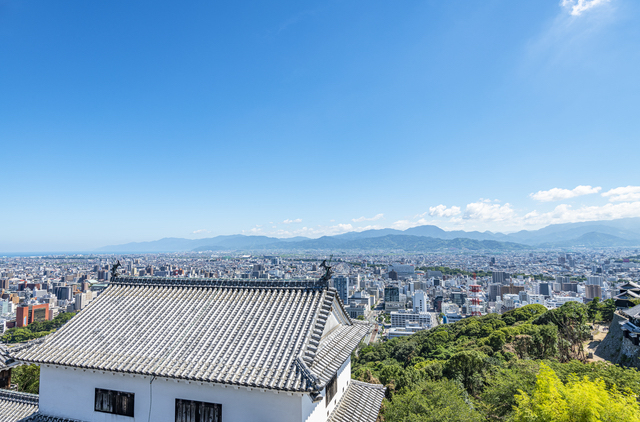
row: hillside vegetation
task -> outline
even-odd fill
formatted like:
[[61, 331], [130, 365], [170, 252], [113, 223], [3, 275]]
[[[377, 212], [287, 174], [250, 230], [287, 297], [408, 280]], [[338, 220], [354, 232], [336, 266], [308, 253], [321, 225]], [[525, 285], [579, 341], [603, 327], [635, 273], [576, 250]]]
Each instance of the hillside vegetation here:
[[640, 394], [640, 372], [605, 363], [584, 363], [583, 342], [590, 337], [590, 321], [611, 321], [615, 307], [612, 300], [585, 305], [571, 302], [551, 311], [540, 305], [529, 305], [500, 315], [496, 314], [469, 318], [406, 337], [362, 348], [353, 361], [352, 377], [367, 382], [379, 382], [388, 387], [381, 415], [388, 422], [409, 421], [639, 421], [640, 409], [635, 397]]

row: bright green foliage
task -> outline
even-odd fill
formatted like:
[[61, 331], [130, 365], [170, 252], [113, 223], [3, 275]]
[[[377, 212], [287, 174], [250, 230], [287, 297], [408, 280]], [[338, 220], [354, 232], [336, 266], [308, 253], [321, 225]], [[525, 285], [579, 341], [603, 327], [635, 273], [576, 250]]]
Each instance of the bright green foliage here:
[[605, 382], [601, 379], [591, 380], [586, 377], [580, 379], [575, 376], [571, 377], [567, 383], [563, 384], [554, 371], [542, 362], [534, 390], [531, 395], [522, 391], [517, 394], [515, 398], [517, 405], [514, 410], [513, 421], [518, 422], [593, 422], [600, 421], [604, 422], [615, 421], [640, 422], [640, 408], [634, 395], [621, 392], [614, 388], [607, 389]]
[[24, 365], [12, 368], [11, 379], [11, 384], [17, 384], [18, 391], [30, 393], [34, 394], [38, 394], [39, 388], [40, 367], [37, 365]]
[[485, 386], [480, 396], [479, 407], [489, 420], [503, 420], [513, 411], [513, 407], [516, 405], [515, 396], [521, 390], [531, 392], [535, 386], [538, 369], [538, 364], [532, 361], [517, 361], [507, 366], [493, 366], [488, 369], [485, 380]]
[[19, 343], [35, 339], [44, 336], [53, 332], [70, 320], [75, 315], [74, 311], [69, 313], [59, 313], [53, 320], [40, 322], [35, 322], [25, 327], [19, 328], [12, 328], [7, 330], [0, 340], [5, 343]]
[[[586, 364], [571, 358], [579, 355], [576, 350], [589, 335], [589, 313], [588, 306], [572, 302], [550, 312], [538, 305], [529, 305], [501, 315], [496, 314], [467, 318], [407, 337], [363, 347], [352, 361], [352, 377], [367, 382], [379, 382], [387, 386], [387, 397], [382, 412], [385, 421], [473, 420], [480, 414], [487, 421], [507, 421], [513, 419], [515, 407], [519, 405], [515, 397], [524, 397], [519, 391], [534, 399], [539, 369], [542, 363], [553, 370], [563, 387], [577, 377], [583, 382], [585, 377], [592, 389], [600, 382], [609, 393], [614, 395], [614, 386], [640, 396], [640, 371], [603, 363]], [[452, 407], [446, 401], [462, 400], [466, 405], [455, 405], [462, 409], [459, 415], [449, 413]], [[453, 384], [457, 392], [451, 396], [438, 396], [440, 389], [452, 388]], [[598, 312], [602, 312], [608, 301], [598, 303]]]
[[384, 406], [384, 422], [473, 422], [482, 420], [481, 414], [473, 409], [463, 390], [453, 381], [445, 380], [440, 382], [424, 381], [419, 383], [409, 390], [404, 391], [391, 402], [385, 401]]

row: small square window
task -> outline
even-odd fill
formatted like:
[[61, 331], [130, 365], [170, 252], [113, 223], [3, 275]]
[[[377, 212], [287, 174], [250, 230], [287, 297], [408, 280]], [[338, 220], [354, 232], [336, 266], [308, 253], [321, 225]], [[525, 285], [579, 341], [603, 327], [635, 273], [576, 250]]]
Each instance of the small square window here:
[[101, 412], [133, 417], [134, 415], [134, 393], [121, 392], [112, 390], [101, 389], [95, 388], [95, 397], [94, 410]]
[[190, 400], [176, 399], [175, 418], [175, 422], [222, 422], [222, 417], [221, 404], [202, 402]]

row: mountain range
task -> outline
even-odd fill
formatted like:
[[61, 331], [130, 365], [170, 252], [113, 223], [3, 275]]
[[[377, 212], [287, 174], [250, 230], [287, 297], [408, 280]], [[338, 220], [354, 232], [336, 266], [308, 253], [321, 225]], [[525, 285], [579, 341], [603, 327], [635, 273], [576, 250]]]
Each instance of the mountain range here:
[[151, 253], [195, 251], [280, 250], [398, 250], [415, 252], [453, 249], [458, 250], [500, 250], [505, 251], [538, 248], [560, 248], [629, 247], [640, 246], [640, 217], [615, 220], [551, 225], [538, 230], [516, 232], [507, 234], [501, 233], [470, 231], [447, 231], [432, 225], [425, 225], [403, 230], [389, 229], [369, 230], [313, 239], [302, 237], [282, 239], [264, 236], [227, 235], [201, 239], [168, 238], [147, 242], [138, 242], [108, 246], [98, 249], [97, 252], [128, 253], [126, 252]]

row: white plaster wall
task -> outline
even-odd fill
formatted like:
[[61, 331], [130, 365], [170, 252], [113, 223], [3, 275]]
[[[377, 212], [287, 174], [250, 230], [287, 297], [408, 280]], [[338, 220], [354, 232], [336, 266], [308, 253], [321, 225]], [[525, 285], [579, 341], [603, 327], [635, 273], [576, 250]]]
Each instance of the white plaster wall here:
[[323, 338], [330, 334], [334, 329], [340, 325], [340, 323], [337, 319], [334, 313], [334, 311], [331, 311], [329, 315], [325, 324], [323, 332], [321, 338]]
[[338, 387], [337, 392], [331, 401], [326, 408], [330, 415], [333, 410], [342, 397], [348, 387], [351, 379], [351, 361], [349, 357], [343, 364], [338, 371]]
[[[47, 415], [77, 419], [89, 422], [175, 422], [175, 399], [180, 398], [222, 404], [222, 419], [226, 422], [298, 422], [305, 421], [305, 413], [314, 415], [313, 421], [326, 421], [315, 416], [322, 415], [324, 410], [324, 400], [313, 404], [307, 395], [301, 395], [254, 390], [206, 384], [179, 382], [170, 379], [156, 378], [151, 385], [152, 397], [152, 408], [149, 416], [150, 400], [150, 377], [146, 377], [87, 371], [42, 365], [40, 379], [40, 411]], [[100, 388], [135, 393], [134, 418], [94, 411], [95, 388]]]

